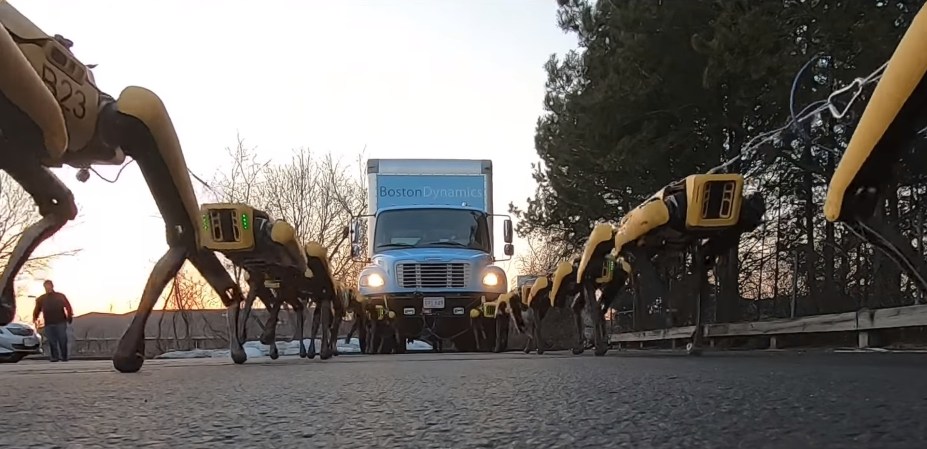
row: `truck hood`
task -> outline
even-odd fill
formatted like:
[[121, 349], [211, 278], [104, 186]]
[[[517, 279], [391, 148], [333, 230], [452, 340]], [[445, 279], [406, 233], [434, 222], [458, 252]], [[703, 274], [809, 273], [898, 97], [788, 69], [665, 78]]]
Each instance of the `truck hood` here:
[[492, 263], [492, 258], [490, 254], [477, 250], [463, 248], [447, 247], [432, 247], [430, 248], [419, 248], [397, 249], [387, 250], [372, 257], [373, 263], [379, 265], [384, 264], [389, 265], [395, 262], [404, 261], [427, 262], [440, 262], [465, 261], [473, 263], [482, 262], [487, 264]]

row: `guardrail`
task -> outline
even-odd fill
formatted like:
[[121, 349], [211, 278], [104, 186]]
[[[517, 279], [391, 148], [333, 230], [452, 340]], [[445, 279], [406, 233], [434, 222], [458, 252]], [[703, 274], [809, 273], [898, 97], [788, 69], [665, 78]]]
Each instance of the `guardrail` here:
[[[927, 326], [927, 304], [881, 309], [863, 309], [853, 312], [754, 322], [709, 324], [703, 325], [703, 336], [709, 341], [713, 338], [757, 336], [770, 336], [770, 348], [776, 348], [775, 336], [780, 335], [788, 335], [812, 333], [845, 332], [858, 332], [858, 347], [865, 348], [875, 345], [874, 330], [923, 326]], [[608, 337], [611, 343], [625, 343], [687, 339], [696, 331], [696, 326], [685, 326], [666, 329], [612, 334]]]

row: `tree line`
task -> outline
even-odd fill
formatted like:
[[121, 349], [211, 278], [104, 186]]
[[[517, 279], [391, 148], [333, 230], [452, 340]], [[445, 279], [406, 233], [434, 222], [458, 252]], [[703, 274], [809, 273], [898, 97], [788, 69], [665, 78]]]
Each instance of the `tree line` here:
[[[540, 161], [532, 166], [538, 186], [525, 207], [509, 206], [518, 219], [517, 231], [541, 243], [539, 247], [555, 249], [554, 260], [578, 253], [595, 221], [618, 221], [624, 214], [670, 181], [705, 171], [738, 154], [750, 139], [784, 124], [807, 104], [826, 98], [833, 91], [878, 69], [889, 57], [923, 0], [867, 1], [787, 0], [765, 2], [692, 0], [683, 2], [559, 0], [557, 27], [577, 38], [578, 48], [563, 55], [552, 55], [544, 66], [548, 76], [542, 114], [537, 121], [535, 143]], [[790, 315], [790, 299], [795, 296], [798, 315], [904, 305], [917, 300], [913, 286], [889, 259], [834, 223], [826, 223], [820, 211], [829, 178], [864, 107], [869, 88], [840, 120], [825, 112], [783, 130], [751, 158], [730, 166], [731, 171], [756, 170], [747, 187], [763, 191], [767, 201], [766, 225], [744, 237], [740, 248], [724, 256], [715, 272], [710, 316], [717, 322]], [[883, 218], [910, 238], [920, 254], [924, 255], [924, 207], [914, 207], [927, 198], [925, 154], [912, 147], [900, 167], [897, 189], [885, 199]], [[680, 259], [667, 261], [660, 269], [667, 281], [682, 277]], [[845, 107], [850, 95], [834, 98], [839, 108]]]

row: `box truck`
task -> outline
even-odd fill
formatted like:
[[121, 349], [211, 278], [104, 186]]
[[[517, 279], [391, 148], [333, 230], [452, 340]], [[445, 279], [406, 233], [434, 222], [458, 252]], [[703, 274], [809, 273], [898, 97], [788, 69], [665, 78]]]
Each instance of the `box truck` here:
[[[399, 348], [407, 339], [420, 339], [442, 348], [444, 342], [452, 342], [459, 351], [477, 350], [477, 340], [474, 330], [484, 318], [478, 315], [483, 301], [491, 301], [507, 290], [506, 274], [495, 263], [506, 259], [495, 258], [494, 217], [503, 219], [504, 256], [510, 258], [514, 252], [512, 222], [508, 215], [494, 215], [493, 208], [492, 162], [487, 160], [435, 159], [371, 159], [367, 161], [368, 213], [354, 219], [351, 229], [352, 256], [366, 262], [358, 278], [358, 292], [369, 305], [389, 313], [400, 337]], [[493, 348], [495, 326], [482, 326], [487, 332], [488, 345], [480, 345], [482, 349]]]

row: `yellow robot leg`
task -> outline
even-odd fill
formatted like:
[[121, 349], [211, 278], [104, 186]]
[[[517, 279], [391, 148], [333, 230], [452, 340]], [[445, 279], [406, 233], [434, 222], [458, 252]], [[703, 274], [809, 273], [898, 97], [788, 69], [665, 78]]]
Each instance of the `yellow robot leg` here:
[[186, 259], [186, 251], [184, 247], [172, 246], [167, 251], [155, 265], [149, 277], [142, 294], [141, 299], [133, 320], [121, 339], [113, 358], [114, 367], [122, 373], [137, 372], [144, 363], [145, 335], [145, 329], [147, 321], [155, 305], [169, 281], [176, 276]]

